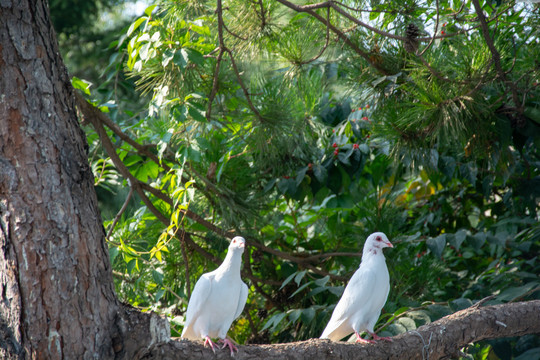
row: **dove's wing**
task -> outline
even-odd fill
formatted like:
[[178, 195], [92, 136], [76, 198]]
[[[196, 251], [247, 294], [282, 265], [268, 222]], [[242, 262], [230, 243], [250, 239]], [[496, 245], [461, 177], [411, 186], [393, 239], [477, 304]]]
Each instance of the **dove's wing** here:
[[209, 274], [203, 274], [199, 279], [196, 284], [194, 288], [189, 301], [187, 310], [186, 315], [186, 319], [184, 327], [182, 334], [182, 338], [189, 336], [191, 329], [192, 323], [200, 314], [211, 292], [213, 276]]
[[247, 300], [248, 294], [248, 288], [246, 284], [242, 282], [242, 284], [240, 290], [239, 300], [237, 308], [234, 317], [234, 319], [238, 318], [242, 312], [245, 306]]

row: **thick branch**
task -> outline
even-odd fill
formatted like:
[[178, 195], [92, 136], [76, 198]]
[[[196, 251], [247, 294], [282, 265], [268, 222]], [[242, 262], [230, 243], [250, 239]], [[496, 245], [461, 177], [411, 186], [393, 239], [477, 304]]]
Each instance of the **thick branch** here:
[[[336, 359], [378, 359], [399, 360], [428, 358], [432, 360], [458, 357], [460, 350], [472, 343], [483, 340], [540, 333], [540, 300], [491, 306], [480, 308], [473, 306], [445, 317], [439, 320], [395, 337], [391, 343], [383, 341], [367, 345], [316, 339], [292, 343], [268, 345], [253, 345], [239, 346], [239, 352], [235, 355], [235, 359], [246, 359], [263, 358], [268, 360], [275, 359], [298, 359], [315, 358], [319, 360]], [[141, 359], [149, 360], [154, 359], [230, 359], [229, 351], [222, 350], [213, 355], [209, 348], [204, 348], [202, 344], [185, 340], [158, 344], [142, 355]]]

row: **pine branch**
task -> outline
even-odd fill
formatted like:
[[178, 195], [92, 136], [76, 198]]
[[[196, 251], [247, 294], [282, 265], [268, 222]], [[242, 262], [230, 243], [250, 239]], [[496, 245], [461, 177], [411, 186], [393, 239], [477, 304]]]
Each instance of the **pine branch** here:
[[472, 1], [480, 23], [482, 33], [488, 47], [491, 53], [493, 61], [499, 77], [510, 89], [513, 101], [517, 111], [520, 115], [523, 114], [524, 109], [519, 100], [517, 85], [513, 82], [508, 80], [506, 73], [503, 68], [501, 62], [501, 57], [489, 33], [489, 28], [488, 23], [481, 7], [478, 0], [472, 0]]

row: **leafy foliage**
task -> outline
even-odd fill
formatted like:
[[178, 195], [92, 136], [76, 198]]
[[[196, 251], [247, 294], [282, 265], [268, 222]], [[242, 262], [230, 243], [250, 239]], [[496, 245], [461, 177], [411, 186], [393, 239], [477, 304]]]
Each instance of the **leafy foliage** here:
[[[171, 318], [173, 335], [179, 335], [189, 294], [197, 277], [219, 265], [231, 234], [244, 235], [251, 245], [245, 255], [243, 277], [251, 285], [247, 309], [229, 334], [241, 343], [284, 342], [319, 336], [350, 276], [358, 268], [363, 240], [373, 231], [384, 231], [396, 247], [386, 252], [392, 281], [390, 296], [378, 326], [384, 336], [408, 331], [492, 295], [489, 304], [539, 298], [540, 188], [539, 47], [527, 45], [538, 43], [538, 6], [527, 4], [482, 2], [487, 24], [481, 24], [473, 3], [440, 2], [358, 3], [314, 9], [281, 1], [231, 1], [220, 3], [201, 1], [174, 1], [151, 6], [122, 33], [107, 67], [108, 80], [89, 96], [115, 123], [106, 123], [108, 140], [87, 126], [92, 166], [102, 206], [118, 294], [132, 305], [165, 313]], [[520, 357], [539, 351], [539, 337], [488, 341], [465, 349], [473, 359]], [[439, 36], [418, 35], [418, 49], [412, 54], [403, 48], [405, 30], [410, 23]], [[115, 97], [113, 79], [121, 79], [126, 96]], [[116, 149], [114, 157], [100, 146], [110, 140]], [[74, 86], [86, 89], [86, 84], [76, 80]]]

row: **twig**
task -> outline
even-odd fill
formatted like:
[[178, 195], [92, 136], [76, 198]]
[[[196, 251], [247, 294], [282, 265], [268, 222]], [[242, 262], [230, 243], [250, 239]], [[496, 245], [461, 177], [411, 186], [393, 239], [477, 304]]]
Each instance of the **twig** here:
[[299, 65], [304, 65], [312, 62], [320, 58], [327, 48], [329, 44], [330, 32], [330, 26], [329, 28], [330, 22], [330, 9], [328, 6], [327, 11], [327, 16], [326, 23], [327, 21], [326, 30], [326, 37], [325, 44], [321, 50], [320, 50], [319, 54], [312, 58], [308, 60], [300, 62]]
[[387, 10], [373, 9], [364, 9], [354, 8], [350, 6], [344, 4], [340, 2], [334, 1], [336, 4], [349, 10], [357, 12], [379, 13], [384, 13], [395, 14], [399, 13], [396, 11]]
[[433, 36], [427, 46], [423, 49], [421, 53], [417, 54], [417, 56], [422, 56], [432, 45], [437, 35], [437, 33], [439, 26], [440, 9], [439, 8], [439, 0], [436, 0], [436, 21], [435, 28]]
[[266, 12], [264, 8], [264, 5], [262, 0], [258, 0], [258, 4], [260, 8], [261, 30], [262, 28], [263, 30], [266, 25], [266, 18], [265, 14]]
[[134, 187], [130, 186], [130, 189], [125, 201], [123, 205], [115, 217], [112, 224], [111, 225], [108, 232], [107, 231], [106, 239], [109, 239], [115, 227], [121, 216], [125, 211], [126, 210], [133, 193], [133, 188]]
[[[376, 62], [371, 59], [369, 54], [358, 47], [355, 43], [351, 41], [347, 35], [331, 24], [323, 17], [313, 10], [314, 9], [332, 6], [333, 8], [338, 9], [337, 12], [348, 14], [336, 5], [334, 7], [331, 1], [323, 3], [301, 6], [290, 2], [286, 0], [276, 0], [285, 6], [298, 12], [303, 12], [307, 13], [322, 23], [329, 27], [330, 30], [334, 33], [348, 46], [357, 54], [363, 58], [383, 75], [391, 75], [391, 73]], [[391, 34], [383, 32], [384, 35], [395, 36]], [[351, 16], [355, 21], [353, 22], [358, 23], [358, 20]], [[359, 25], [368, 25], [361, 22]], [[380, 31], [369, 26], [369, 28]]]
[[186, 234], [185, 230], [183, 230], [181, 235], [182, 235], [180, 240], [181, 250], [185, 268], [185, 273], [186, 285], [188, 293], [188, 298], [191, 298], [191, 293], [190, 278], [189, 273], [190, 275], [189, 267], [189, 263], [187, 255], [185, 240], [184, 239]]
[[256, 109], [251, 100], [251, 97], [243, 81], [235, 61], [233, 54], [229, 49], [225, 48], [225, 50], [228, 53], [231, 60], [231, 64], [233, 68], [233, 70], [237, 78], [239, 85], [240, 85], [245, 97], [248, 104], [248, 105], [252, 111], [257, 117], [258, 119], [262, 121], [263, 119], [258, 110]]
[[497, 71], [498, 75], [503, 82], [510, 88], [513, 101], [515, 105], [516, 109], [519, 114], [523, 114], [523, 108], [520, 103], [517, 89], [516, 84], [508, 80], [505, 72], [502, 66], [501, 62], [501, 58], [500, 54], [496, 48], [492, 39], [489, 33], [489, 29], [487, 21], [482, 9], [481, 5], [479, 4], [479, 0], [472, 0], [474, 7], [478, 17], [478, 21], [480, 22], [482, 33], [488, 47], [491, 53], [494, 64]]
[[225, 24], [224, 22], [223, 24], [223, 28], [232, 36], [244, 41], [246, 41], [249, 39], [246, 37], [244, 38], [237, 34], [232, 32]]

